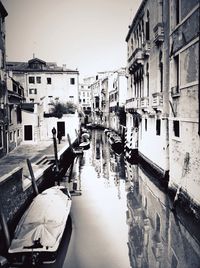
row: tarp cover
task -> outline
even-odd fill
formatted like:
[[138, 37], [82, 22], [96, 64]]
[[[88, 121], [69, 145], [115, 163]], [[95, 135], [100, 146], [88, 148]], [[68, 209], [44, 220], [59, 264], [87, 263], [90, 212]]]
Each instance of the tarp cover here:
[[[58, 188], [60, 187], [53, 187], [46, 190], [37, 196], [33, 201], [30, 206], [21, 219], [17, 227], [14, 238], [12, 241], [9, 251], [12, 252], [19, 252], [20, 250], [24, 251], [28, 247], [32, 247], [36, 249], [42, 248], [41, 246], [47, 247], [49, 248], [57, 246], [58, 242], [60, 239], [64, 230], [66, 222], [71, 206], [71, 199]], [[37, 247], [37, 241], [40, 246]]]

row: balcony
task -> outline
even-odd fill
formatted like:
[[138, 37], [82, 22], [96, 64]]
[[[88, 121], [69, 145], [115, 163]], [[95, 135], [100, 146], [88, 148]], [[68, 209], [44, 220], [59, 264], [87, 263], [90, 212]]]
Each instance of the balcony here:
[[125, 107], [126, 111], [131, 112], [135, 109], [139, 108], [139, 99], [133, 98], [126, 100], [126, 103]]
[[156, 44], [157, 45], [161, 44], [164, 40], [164, 28], [163, 23], [159, 23], [154, 27], [153, 32], [154, 30], [154, 41]]
[[149, 105], [149, 98], [147, 97], [142, 97], [141, 100], [140, 107], [143, 108], [147, 108]]
[[157, 93], [153, 93], [152, 96], [153, 97], [152, 100], [152, 106], [153, 108], [157, 108], [161, 106], [163, 106], [163, 93], [159, 92], [155, 92]]
[[135, 71], [139, 67], [144, 64], [144, 59], [143, 50], [140, 48], [136, 48], [129, 59], [128, 58], [129, 67], [130, 65], [129, 70], [130, 74], [131, 73]]
[[173, 98], [180, 97], [180, 90], [179, 86], [175, 86], [171, 88], [171, 97]]
[[150, 53], [151, 45], [150, 46], [150, 41], [145, 41], [145, 43], [143, 43], [143, 53], [144, 57], [149, 57]]

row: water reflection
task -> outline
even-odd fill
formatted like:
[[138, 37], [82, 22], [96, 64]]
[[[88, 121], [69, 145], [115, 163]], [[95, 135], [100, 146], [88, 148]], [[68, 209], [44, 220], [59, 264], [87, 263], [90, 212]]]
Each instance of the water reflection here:
[[[200, 248], [197, 234], [190, 235], [191, 225], [186, 225], [188, 219], [181, 217], [177, 214], [172, 213], [170, 209], [170, 203], [168, 197], [163, 190], [156, 186], [148, 174], [138, 165], [132, 165], [125, 161], [123, 155], [117, 156], [110, 148], [106, 136], [102, 131], [93, 131], [92, 137], [91, 152], [92, 155], [91, 160], [97, 174], [98, 179], [101, 179], [104, 184], [105, 188], [112, 187], [117, 187], [117, 199], [126, 198], [127, 206], [127, 211], [123, 211], [126, 215], [126, 222], [128, 226], [128, 241], [127, 241], [130, 266], [135, 268], [136, 267], [200, 267]], [[125, 191], [126, 195], [121, 194]]]

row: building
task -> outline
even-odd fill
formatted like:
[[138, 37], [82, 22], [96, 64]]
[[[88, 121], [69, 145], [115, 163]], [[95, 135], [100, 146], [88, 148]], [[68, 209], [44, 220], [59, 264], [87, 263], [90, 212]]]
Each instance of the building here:
[[46, 62], [42, 60], [37, 58], [33, 58], [27, 62], [7, 62], [7, 70], [11, 72], [14, 79], [21, 83], [21, 84], [25, 90], [25, 95], [27, 102], [39, 103], [42, 102], [44, 107], [44, 112], [47, 113], [51, 112], [52, 103], [60, 102], [62, 103], [71, 102], [78, 105], [78, 93], [79, 77], [79, 73], [77, 70], [73, 70], [67, 69], [65, 65], [59, 67], [56, 63]]
[[135, 155], [138, 152], [140, 159], [153, 167], [156, 173], [163, 178], [168, 178], [169, 166], [169, 162], [168, 157], [169, 153], [168, 140], [168, 121], [169, 107], [168, 103], [169, 77], [169, 29], [168, 25], [169, 11], [168, 1], [161, 0], [157, 1], [143, 0], [131, 24], [126, 38], [127, 46], [127, 67], [128, 85], [126, 105], [127, 118], [126, 141], [126, 148], [130, 157]]
[[16, 81], [11, 77], [7, 74], [7, 80], [8, 100], [8, 121], [9, 125], [8, 146], [8, 152], [9, 152], [15, 148], [21, 143], [23, 138], [22, 123], [22, 107], [23, 103], [25, 100], [24, 93], [24, 89], [20, 84], [20, 83]]
[[8, 139], [9, 133], [8, 129], [9, 125], [8, 118], [8, 94], [6, 84], [5, 60], [5, 54], [6, 56], [5, 49], [5, 19], [8, 14], [0, 0], [0, 158], [5, 155], [8, 151], [9, 150], [8, 145]]
[[189, 202], [189, 206], [195, 210], [200, 204], [200, 195], [199, 197], [200, 186], [200, 108], [199, 69], [199, 43], [199, 28], [200, 30], [199, 19], [200, 9], [198, 0], [189, 1], [170, 1], [170, 8], [171, 12], [170, 19], [170, 96], [169, 100], [170, 106], [169, 129], [169, 152], [170, 174], [169, 188], [175, 191], [181, 189], [179, 196], [183, 201]]
[[[103, 120], [103, 112], [105, 108], [104, 104], [105, 96], [104, 94], [105, 88], [104, 89], [102, 85], [104, 80], [104, 84], [105, 82], [104, 78], [105, 79], [113, 72], [110, 71], [106, 72], [98, 72], [96, 76], [95, 81], [91, 84], [90, 89], [91, 87], [91, 92], [92, 110], [92, 123], [101, 126], [103, 126], [103, 121], [104, 123], [105, 117]], [[104, 85], [105, 87], [105, 84]]]
[[83, 124], [91, 123], [91, 110], [92, 105], [91, 100], [91, 91], [90, 86], [93, 81], [94, 81], [94, 77], [89, 78], [83, 79], [83, 83], [79, 83], [79, 103], [82, 113], [81, 120]]
[[126, 101], [127, 85], [127, 81], [125, 68], [121, 68], [113, 73], [110, 78], [110, 79], [112, 83], [112, 86], [110, 82], [109, 89], [109, 127], [119, 133], [123, 135], [125, 130], [126, 122], [125, 105]]
[[[79, 71], [67, 69], [65, 65], [62, 67], [57, 66], [56, 63], [52, 63], [46, 62], [37, 58], [33, 58], [27, 62], [7, 62], [7, 69], [8, 75], [14, 80], [21, 84], [24, 89], [26, 101], [21, 107], [22, 111], [22, 142], [37, 142], [41, 140], [45, 140], [52, 137], [52, 128], [56, 127], [57, 132], [61, 133], [64, 138], [70, 131], [68, 122], [71, 121], [71, 117], [74, 117], [76, 122], [79, 114], [67, 116], [64, 114], [73, 113], [78, 104]], [[70, 110], [70, 112], [64, 111], [65, 110]], [[75, 128], [77, 129], [77, 121]]]

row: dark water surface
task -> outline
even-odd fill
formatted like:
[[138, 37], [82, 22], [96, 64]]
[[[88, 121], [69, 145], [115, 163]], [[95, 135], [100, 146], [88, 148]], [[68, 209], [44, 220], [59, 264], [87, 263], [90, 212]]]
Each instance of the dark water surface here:
[[85, 268], [113, 268], [146, 267], [154, 268], [169, 267], [193, 268], [200, 267], [200, 248], [198, 239], [200, 230], [195, 222], [178, 212], [175, 215], [170, 209], [171, 205], [168, 196], [153, 182], [153, 178], [146, 174], [142, 168], [136, 165], [132, 165], [125, 161], [123, 155], [118, 156], [110, 150], [106, 137], [103, 131], [95, 130], [92, 134], [91, 146], [89, 150], [85, 151], [83, 157], [77, 158], [74, 167], [74, 175], [76, 179], [75, 189], [76, 193], [72, 198], [72, 204], [71, 217], [68, 221], [68, 229], [64, 235], [57, 262], [53, 265], [48, 265], [48, 267]]

